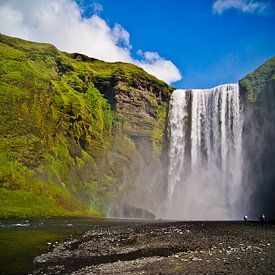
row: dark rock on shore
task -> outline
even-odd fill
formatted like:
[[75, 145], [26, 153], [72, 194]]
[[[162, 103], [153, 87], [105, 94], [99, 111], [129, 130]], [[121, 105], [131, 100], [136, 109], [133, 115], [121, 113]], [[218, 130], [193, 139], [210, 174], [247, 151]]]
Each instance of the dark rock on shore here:
[[175, 222], [171, 223], [126, 224], [98, 226], [75, 239], [67, 241], [59, 245], [49, 252], [35, 258], [34, 262], [40, 267], [33, 274], [115, 274], [119, 273], [126, 274], [148, 274], [217, 273], [246, 274], [270, 274], [275, 272], [275, 224], [269, 223], [262, 224], [255, 222]]
[[128, 204], [123, 203], [122, 205], [117, 205], [110, 211], [109, 215], [117, 217], [131, 218], [148, 219], [155, 219], [155, 215], [149, 211], [145, 209], [136, 207]]

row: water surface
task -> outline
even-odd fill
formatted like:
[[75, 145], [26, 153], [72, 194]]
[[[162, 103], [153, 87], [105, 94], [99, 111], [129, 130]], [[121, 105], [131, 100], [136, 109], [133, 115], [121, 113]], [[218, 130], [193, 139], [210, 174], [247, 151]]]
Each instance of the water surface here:
[[32, 271], [36, 267], [33, 263], [34, 257], [45, 252], [57, 244], [57, 243], [73, 237], [78, 234], [81, 234], [99, 224], [127, 223], [127, 220], [102, 219], [80, 218], [48, 218], [40, 219], [37, 218], [33, 219], [12, 219], [0, 220], [0, 274], [26, 274]]

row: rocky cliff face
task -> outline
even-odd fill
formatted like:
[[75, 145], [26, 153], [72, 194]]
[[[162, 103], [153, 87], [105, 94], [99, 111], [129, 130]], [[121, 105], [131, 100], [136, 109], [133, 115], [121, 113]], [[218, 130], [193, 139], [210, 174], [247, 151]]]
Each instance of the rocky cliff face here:
[[246, 195], [250, 197], [250, 213], [256, 217], [262, 213], [266, 213], [271, 218], [275, 218], [274, 202], [275, 186], [275, 174], [274, 170], [275, 164], [275, 147], [274, 143], [275, 139], [275, 56], [240, 81], [240, 92], [243, 97], [244, 107], [244, 136], [243, 145], [245, 152], [245, 161], [246, 165], [244, 169], [247, 186]]
[[[121, 63], [108, 63], [90, 58], [80, 54], [69, 54], [61, 52], [51, 45], [30, 42], [1, 35], [0, 40], [0, 204], [0, 216], [21, 215], [67, 215], [90, 214], [92, 209], [94, 214], [107, 211], [111, 201], [117, 214], [123, 206], [128, 204], [131, 192], [141, 187], [148, 194], [150, 187], [148, 180], [148, 173], [157, 173], [161, 165], [162, 153], [165, 147], [165, 124], [169, 98], [174, 89], [134, 65]], [[27, 202], [32, 199], [43, 202], [41, 208], [37, 209], [37, 203]], [[132, 201], [133, 206], [140, 207]]]

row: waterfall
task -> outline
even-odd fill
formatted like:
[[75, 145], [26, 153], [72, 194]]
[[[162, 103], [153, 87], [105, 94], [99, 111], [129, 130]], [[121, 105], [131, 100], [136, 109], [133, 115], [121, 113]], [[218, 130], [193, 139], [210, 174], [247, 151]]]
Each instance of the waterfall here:
[[209, 89], [177, 90], [173, 92], [170, 103], [168, 132], [170, 140], [170, 146], [169, 155], [170, 161], [168, 183], [168, 190], [165, 214], [166, 218], [197, 219], [236, 219], [241, 217], [243, 209], [241, 196], [242, 192], [242, 114], [239, 99], [239, 90], [237, 84], [228, 84]]

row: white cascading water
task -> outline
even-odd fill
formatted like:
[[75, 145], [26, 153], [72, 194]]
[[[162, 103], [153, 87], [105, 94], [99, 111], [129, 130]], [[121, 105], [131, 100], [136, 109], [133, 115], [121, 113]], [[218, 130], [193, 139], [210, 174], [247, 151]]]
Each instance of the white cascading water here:
[[237, 219], [241, 217], [243, 209], [241, 198], [242, 188], [242, 114], [240, 105], [238, 84], [227, 84], [210, 89], [178, 90], [174, 91], [170, 102], [169, 125], [170, 147], [169, 155], [170, 159], [168, 190], [168, 197], [164, 216], [168, 218], [183, 219]]

